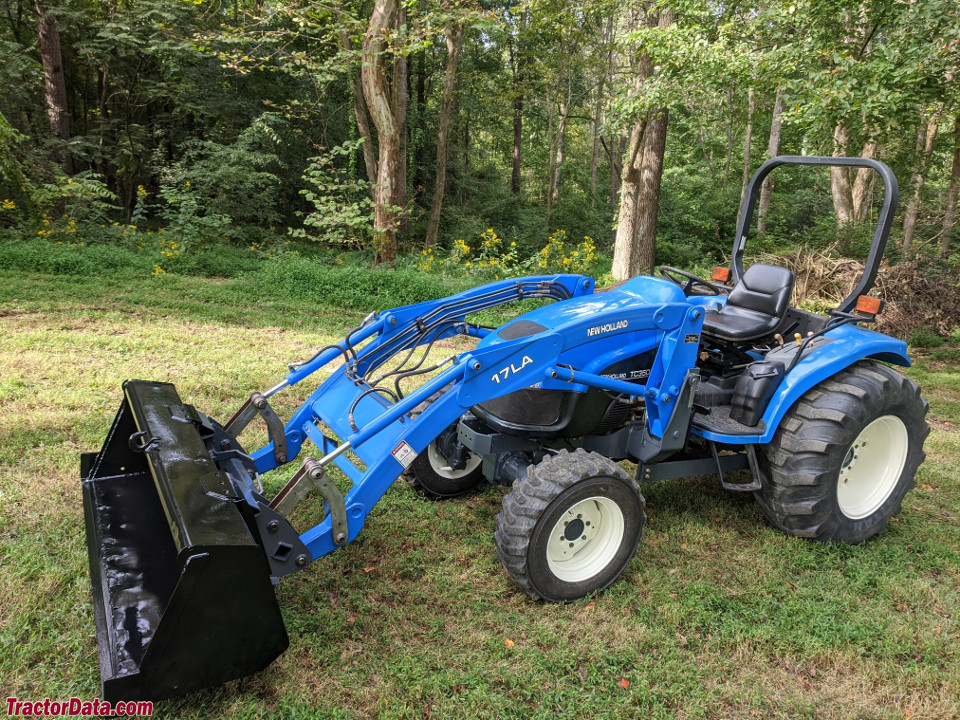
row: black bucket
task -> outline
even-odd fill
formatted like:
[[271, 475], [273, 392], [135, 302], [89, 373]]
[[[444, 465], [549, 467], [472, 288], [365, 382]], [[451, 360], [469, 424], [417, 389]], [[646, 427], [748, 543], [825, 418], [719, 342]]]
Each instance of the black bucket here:
[[210, 421], [182, 402], [172, 384], [131, 381], [124, 384], [125, 397], [101, 452], [83, 455], [81, 473], [103, 698], [110, 701], [165, 698], [242, 677], [267, 667], [289, 644], [274, 590], [270, 566], [253, 513], [227, 472], [213, 459]]

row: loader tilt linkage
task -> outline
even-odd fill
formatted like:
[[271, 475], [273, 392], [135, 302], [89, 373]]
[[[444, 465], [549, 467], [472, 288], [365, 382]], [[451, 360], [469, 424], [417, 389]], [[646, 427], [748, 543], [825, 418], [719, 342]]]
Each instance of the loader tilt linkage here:
[[[374, 506], [401, 474], [424, 497], [447, 498], [468, 493], [484, 480], [512, 487], [497, 518], [494, 542], [504, 570], [532, 598], [555, 602], [572, 601], [608, 587], [625, 571], [638, 546], [646, 516], [642, 483], [696, 474], [714, 474], [724, 489], [753, 493], [769, 522], [787, 533], [828, 541], [860, 542], [880, 533], [900, 506], [923, 456], [926, 405], [916, 385], [887, 365], [909, 366], [905, 343], [860, 326], [883, 307], [875, 299], [860, 305], [860, 296], [871, 289], [884, 250], [897, 197], [896, 179], [883, 163], [861, 158], [779, 157], [764, 163], [750, 182], [729, 268], [714, 275], [733, 279], [727, 287], [663, 265], [660, 277], [640, 276], [595, 293], [594, 279], [578, 275], [549, 275], [497, 281], [444, 298], [370, 314], [342, 340], [297, 363], [275, 387], [253, 394], [224, 426], [185, 403], [169, 383], [130, 381], [102, 451], [82, 456], [83, 495], [104, 699], [164, 698], [241, 677], [268, 666], [288, 644], [273, 584], [357, 538]], [[880, 173], [885, 196], [863, 277], [830, 319], [789, 306], [795, 278], [788, 269], [758, 263], [744, 269], [743, 254], [760, 185], [771, 169], [793, 165], [870, 167]], [[292, 385], [323, 377], [284, 425], [268, 400]], [[477, 313], [522, 299], [545, 301], [497, 329], [475, 323]], [[264, 497], [260, 476], [294, 461], [309, 443], [316, 448], [271, 501]], [[322, 520], [301, 534], [289, 521], [298, 503], [314, 490], [323, 500]], [[248, 454], [237, 437], [258, 415], [268, 429], [268, 444]], [[431, 351], [454, 338], [473, 338], [455, 353], [434, 360]], [[635, 463], [635, 479], [626, 474], [619, 461]]]

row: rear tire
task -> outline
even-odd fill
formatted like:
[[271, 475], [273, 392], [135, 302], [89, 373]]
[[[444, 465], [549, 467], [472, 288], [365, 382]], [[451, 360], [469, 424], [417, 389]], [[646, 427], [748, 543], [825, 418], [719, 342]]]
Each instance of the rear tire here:
[[[404, 472], [403, 477], [412, 489], [425, 498], [436, 500], [450, 499], [463, 496], [473, 491], [484, 481], [482, 473], [482, 457], [469, 453], [465, 468], [461, 470], [453, 470], [438, 448], [436, 439], [423, 452], [418, 455]], [[416, 418], [452, 386], [448, 385], [419, 404], [410, 413], [410, 418]], [[454, 424], [448, 431], [456, 428]]]
[[498, 516], [494, 538], [498, 556], [511, 579], [531, 597], [552, 602], [572, 601], [608, 587], [623, 573], [636, 551], [645, 521], [644, 500], [636, 483], [616, 463], [598, 454], [578, 450], [572, 453], [563, 451], [529, 467], [526, 477], [515, 484], [511, 493], [504, 499], [503, 510]]
[[482, 457], [471, 453], [467, 456], [466, 467], [460, 470], [453, 470], [437, 448], [435, 440], [421, 453], [415, 458], [406, 477], [408, 484], [419, 494], [430, 499], [450, 499], [468, 494], [484, 481], [482, 470]]
[[884, 531], [890, 517], [900, 512], [903, 497], [914, 484], [915, 472], [924, 458], [923, 443], [930, 429], [925, 419], [928, 406], [915, 383], [886, 365], [865, 359], [813, 387], [786, 413], [772, 441], [762, 449], [767, 471], [762, 488], [754, 494], [769, 521], [787, 534], [830, 542], [860, 543]]

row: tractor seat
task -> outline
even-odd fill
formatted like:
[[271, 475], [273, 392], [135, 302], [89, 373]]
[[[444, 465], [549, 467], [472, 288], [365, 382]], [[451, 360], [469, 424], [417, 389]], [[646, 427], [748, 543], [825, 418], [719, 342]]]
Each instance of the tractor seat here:
[[795, 282], [795, 273], [785, 268], [764, 264], [754, 264], [748, 268], [730, 293], [726, 304], [718, 310], [709, 310], [704, 318], [703, 333], [726, 341], [745, 342], [758, 339], [774, 332], [782, 320], [789, 306]]

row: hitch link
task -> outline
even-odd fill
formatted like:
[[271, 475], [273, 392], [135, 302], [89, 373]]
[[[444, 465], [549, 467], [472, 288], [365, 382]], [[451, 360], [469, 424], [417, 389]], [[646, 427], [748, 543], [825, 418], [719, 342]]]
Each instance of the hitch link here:
[[225, 424], [224, 429], [236, 438], [243, 431], [256, 414], [260, 415], [267, 425], [269, 438], [273, 445], [275, 461], [280, 464], [286, 463], [288, 459], [287, 443], [283, 423], [269, 404], [264, 394], [255, 391], [230, 420]]
[[270, 502], [270, 507], [281, 515], [287, 517], [307, 494], [313, 489], [318, 489], [330, 510], [330, 514], [333, 540], [336, 545], [343, 545], [348, 539], [348, 525], [344, 498], [341, 492], [326, 473], [322, 463], [312, 458], [307, 458], [300, 469]]

